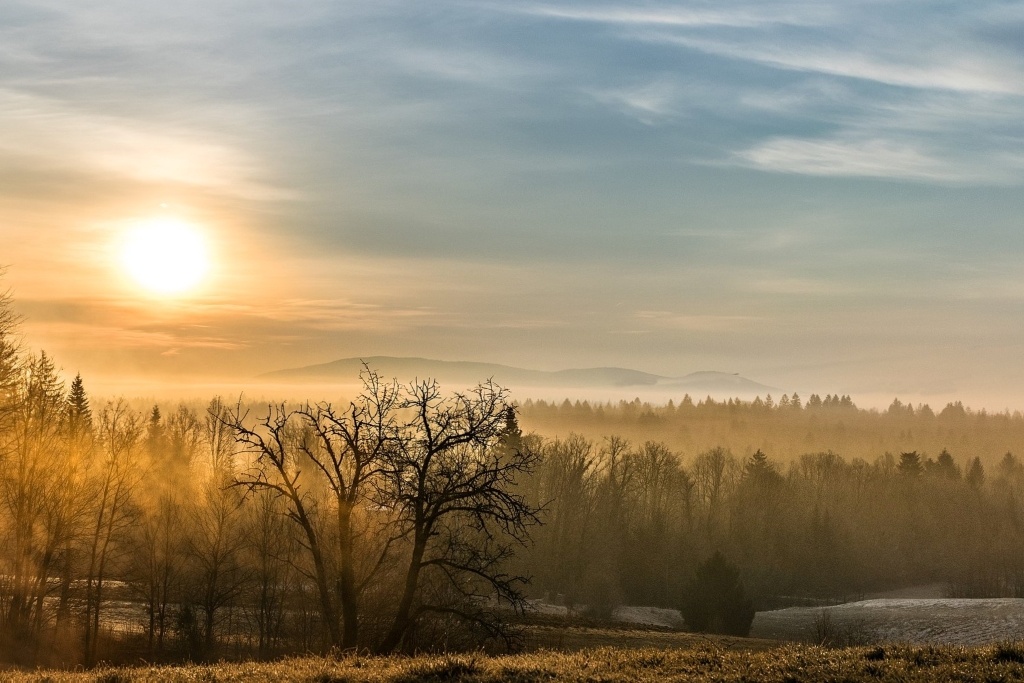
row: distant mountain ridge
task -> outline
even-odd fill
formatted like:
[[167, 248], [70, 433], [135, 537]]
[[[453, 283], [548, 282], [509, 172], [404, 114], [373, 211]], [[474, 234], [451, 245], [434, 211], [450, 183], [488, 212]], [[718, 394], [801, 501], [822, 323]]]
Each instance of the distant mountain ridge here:
[[746, 395], [776, 392], [780, 390], [734, 374], [711, 371], [696, 372], [680, 377], [670, 377], [619, 367], [602, 367], [544, 371], [527, 369], [498, 364], [466, 361], [447, 361], [412, 357], [370, 356], [359, 358], [345, 358], [326, 363], [274, 371], [260, 375], [258, 379], [280, 381], [351, 382], [358, 377], [364, 363], [384, 377], [408, 381], [415, 378], [433, 378], [443, 383], [472, 385], [489, 378], [500, 384], [509, 386], [583, 388], [608, 388], [644, 387], [700, 393]]

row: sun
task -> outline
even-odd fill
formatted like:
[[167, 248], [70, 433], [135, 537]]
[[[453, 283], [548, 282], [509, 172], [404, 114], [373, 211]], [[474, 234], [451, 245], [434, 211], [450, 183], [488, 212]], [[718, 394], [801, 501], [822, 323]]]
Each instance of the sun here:
[[189, 223], [175, 219], [160, 217], [137, 224], [125, 234], [121, 250], [121, 263], [125, 270], [138, 284], [151, 293], [162, 295], [172, 295], [185, 293], [199, 285], [209, 270], [209, 260], [205, 241], [200, 231]]

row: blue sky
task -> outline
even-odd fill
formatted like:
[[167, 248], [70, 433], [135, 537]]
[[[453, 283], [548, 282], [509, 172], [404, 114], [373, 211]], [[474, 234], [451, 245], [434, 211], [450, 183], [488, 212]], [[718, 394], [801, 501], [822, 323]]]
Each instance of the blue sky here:
[[[846, 2], [569, 3], [409, 2], [9, 2], [0, 7], [0, 212], [7, 277], [25, 316], [27, 341], [50, 349], [71, 372], [226, 373], [237, 376], [353, 355], [388, 354], [491, 361], [543, 368], [617, 364], [671, 375], [714, 368], [805, 391], [977, 397], [974, 402], [1023, 407], [1020, 329], [1024, 303], [1024, 4], [1007, 2]], [[203, 227], [215, 250], [215, 276], [205, 289], [179, 301], [153, 301], [132, 290], [110, 267], [109, 250], [124, 226], [154, 213], [173, 214]]]

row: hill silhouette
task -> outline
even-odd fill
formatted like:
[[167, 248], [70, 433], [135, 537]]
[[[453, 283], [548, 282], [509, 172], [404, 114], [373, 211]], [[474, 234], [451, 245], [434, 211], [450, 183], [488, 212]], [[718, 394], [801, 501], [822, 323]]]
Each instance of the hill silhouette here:
[[645, 387], [683, 391], [693, 394], [759, 395], [780, 390], [732, 373], [709, 371], [700, 371], [678, 377], [664, 376], [620, 367], [604, 367], [543, 371], [490, 363], [462, 361], [447, 361], [413, 357], [369, 356], [340, 359], [326, 363], [279, 370], [260, 375], [258, 379], [283, 382], [317, 382], [346, 383], [354, 381], [362, 370], [364, 362], [384, 377], [406, 381], [416, 378], [433, 378], [445, 384], [472, 385], [489, 378], [502, 385], [516, 387], [557, 387], [562, 388]]

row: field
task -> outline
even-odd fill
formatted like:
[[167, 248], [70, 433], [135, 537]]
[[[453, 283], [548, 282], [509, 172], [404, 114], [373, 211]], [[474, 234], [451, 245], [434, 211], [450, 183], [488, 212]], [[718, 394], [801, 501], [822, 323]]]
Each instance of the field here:
[[947, 647], [867, 647], [835, 649], [798, 645], [781, 645], [765, 650], [727, 649], [712, 641], [683, 648], [624, 648], [608, 647], [570, 652], [546, 651], [509, 656], [455, 655], [380, 658], [356, 656], [333, 658], [304, 657], [271, 663], [223, 664], [100, 670], [89, 672], [47, 672], [7, 673], [10, 683], [105, 683], [203, 681], [212, 683], [278, 681], [302, 683], [410, 683], [448, 681], [479, 682], [515, 681], [586, 682], [664, 681], [799, 683], [827, 681], [899, 681], [905, 683], [940, 681], [1024, 681], [1024, 647], [1006, 645], [977, 648]]
[[758, 613], [751, 632], [754, 636], [783, 640], [805, 640], [821, 627], [822, 618], [826, 619], [835, 635], [846, 641], [880, 643], [906, 643], [922, 645], [954, 645], [977, 646], [1003, 641], [1024, 639], [1024, 599], [878, 599], [847, 603], [826, 608], [797, 607]]
[[[377, 657], [353, 655], [291, 658], [274, 662], [226, 663], [162, 667], [110, 668], [87, 671], [0, 671], [0, 679], [12, 683], [162, 683], [197, 681], [213, 683], [279, 681], [302, 683], [422, 683], [446, 681], [479, 682], [591, 682], [660, 681], [796, 683], [818, 681], [901, 681], [1024, 681], [1024, 642], [1009, 642], [1019, 636], [1016, 619], [1024, 614], [1023, 600], [968, 601], [916, 598], [868, 600], [827, 608], [835, 635], [872, 639], [926, 642], [988, 641], [984, 646], [880, 644], [835, 648], [758, 638], [740, 638], [689, 633], [658, 623], [630, 623], [626, 620], [672, 621], [669, 611], [629, 608], [616, 615], [620, 622], [589, 623], [555, 614], [536, 614], [524, 628], [524, 653], [509, 655], [466, 654]], [[758, 614], [754, 632], [808, 640], [821, 625], [821, 608], [791, 608]]]
[[182, 681], [230, 682], [293, 681], [299, 683], [379, 683], [537, 681], [578, 681], [614, 683], [620, 681], [770, 682], [837, 681], [1024, 681], [1024, 642], [1009, 642], [1024, 635], [1024, 600], [954, 600], [931, 598], [890, 598], [861, 601], [827, 608], [791, 608], [757, 614], [754, 635], [809, 640], [822, 628], [822, 614], [827, 612], [833, 637], [864, 640], [872, 645], [833, 648], [768, 639], [712, 636], [683, 632], [673, 623], [673, 611], [648, 608], [620, 608], [616, 622], [591, 623], [559, 614], [554, 606], [542, 606], [524, 626], [524, 653], [498, 656], [471, 654], [376, 657], [349, 655], [337, 657], [299, 657], [264, 663], [231, 663], [162, 667], [111, 668], [88, 671], [0, 671], [0, 680], [16, 683], [160, 683]]
[[[896, 591], [870, 599], [823, 607], [796, 607], [758, 612], [752, 626], [751, 636], [768, 641], [790, 641], [816, 643], [827, 637], [838, 644], [889, 644], [982, 646], [1007, 641], [1024, 641], [1024, 598], [970, 599], [941, 598], [941, 587], [924, 586]], [[694, 635], [679, 632], [684, 623], [678, 610], [643, 607], [619, 607], [613, 617], [622, 629], [633, 628], [615, 633], [634, 634], [642, 627], [654, 628], [645, 637], [658, 639], [652, 645], [677, 644]], [[579, 629], [551, 628], [551, 635], [540, 639], [541, 646], [552, 648], [581, 640]], [[554, 620], [564, 616], [566, 608], [534, 603], [537, 612]], [[597, 635], [591, 635], [587, 646], [618, 644]], [[538, 627], [531, 627], [527, 638], [534, 638]], [[637, 636], [621, 635], [633, 643]], [[606, 630], [594, 628], [595, 634]]]

